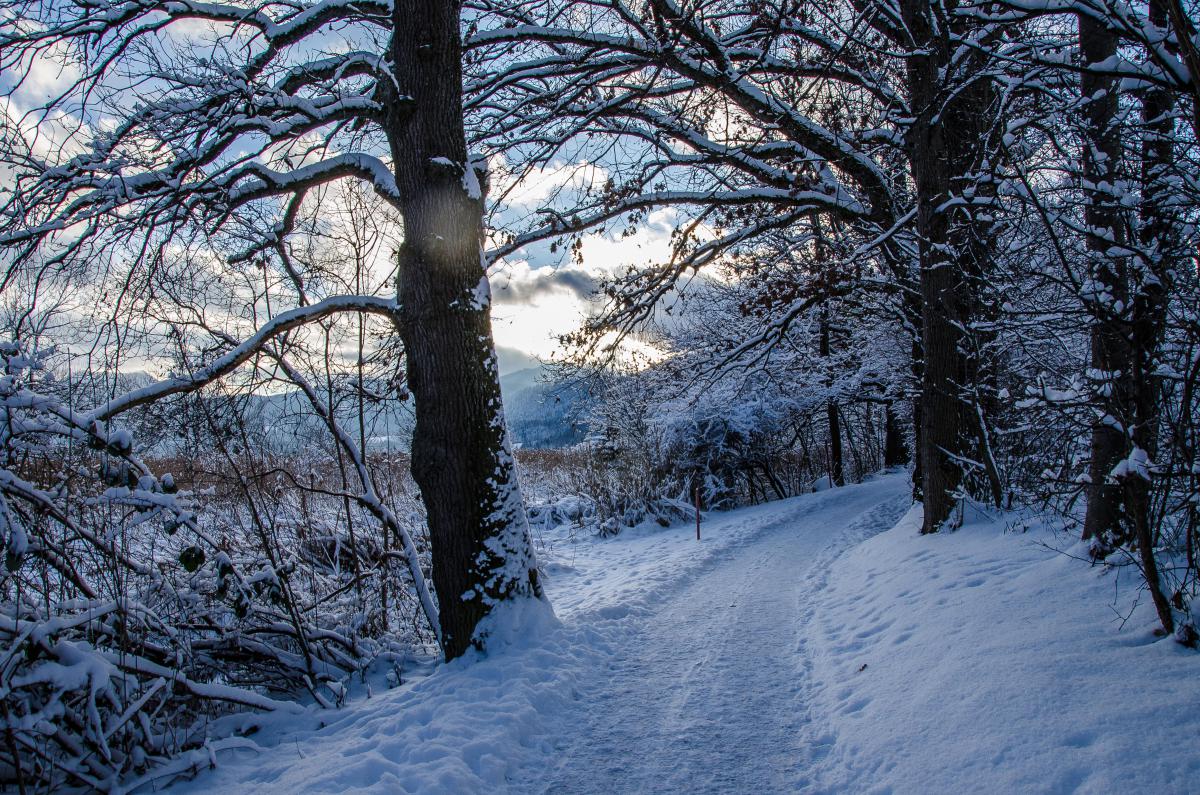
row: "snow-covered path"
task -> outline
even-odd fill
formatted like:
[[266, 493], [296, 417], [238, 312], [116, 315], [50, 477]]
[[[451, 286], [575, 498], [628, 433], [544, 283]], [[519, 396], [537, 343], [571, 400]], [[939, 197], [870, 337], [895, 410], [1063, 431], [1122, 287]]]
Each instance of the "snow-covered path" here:
[[908, 477], [900, 472], [857, 485], [709, 517], [699, 544], [688, 527], [635, 529], [608, 540], [572, 535], [566, 527], [545, 534], [541, 558], [548, 592], [562, 621], [522, 635], [490, 657], [426, 667], [401, 687], [367, 693], [361, 685], [342, 710], [263, 718], [257, 748], [221, 753], [214, 770], [197, 751], [195, 779], [171, 791], [235, 793], [598, 793], [812, 793], [1045, 792], [1050, 793], [1195, 792], [1200, 778], [1200, 678], [1195, 677], [1196, 653], [1152, 634], [1153, 612], [1124, 581], [1122, 569], [1088, 568], [1076, 540], [1010, 516], [974, 518], [958, 532], [919, 536], [919, 508], [909, 512]]
[[645, 631], [593, 679], [585, 696], [578, 734], [564, 754], [562, 767], [548, 778], [548, 792], [593, 792], [599, 780], [619, 792], [742, 790], [750, 782], [782, 791], [794, 777], [800, 728], [807, 718], [794, 652], [800, 642], [795, 623], [785, 620], [797, 614], [799, 598], [812, 575], [809, 551], [819, 543], [815, 534], [783, 544], [779, 531], [691, 584], [651, 617]]
[[542, 562], [549, 595], [563, 623], [484, 660], [457, 660], [392, 691], [358, 694], [341, 710], [276, 721], [268, 716], [256, 737], [261, 749], [221, 753], [217, 767], [171, 789], [186, 792], [390, 793], [571, 792], [786, 792], [804, 788], [813, 763], [829, 749], [829, 738], [809, 729], [810, 656], [804, 645], [812, 615], [812, 597], [822, 586], [830, 562], [851, 545], [890, 526], [908, 505], [906, 476], [881, 477], [874, 482], [712, 516], [704, 522], [704, 541], [696, 542], [689, 527], [637, 529], [610, 540], [562, 533], [543, 538]]
[[851, 544], [891, 526], [907, 507], [907, 496], [873, 489], [845, 492], [791, 505], [791, 510], [773, 512], [748, 543], [703, 572], [641, 619], [643, 628], [600, 669], [586, 678], [577, 711], [564, 717], [574, 734], [546, 781], [546, 793], [743, 792], [792, 792], [809, 784], [813, 765], [828, 749], [829, 738], [814, 728], [807, 699], [811, 661], [805, 642], [814, 590], [822, 585], [831, 559]]

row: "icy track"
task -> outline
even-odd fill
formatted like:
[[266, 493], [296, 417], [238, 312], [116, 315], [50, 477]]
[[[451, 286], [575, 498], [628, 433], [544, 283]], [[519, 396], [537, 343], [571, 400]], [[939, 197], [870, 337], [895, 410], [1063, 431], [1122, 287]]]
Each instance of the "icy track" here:
[[217, 765], [171, 791], [306, 793], [628, 793], [1041, 792], [1188, 791], [1200, 769], [1197, 658], [1169, 641], [1154, 643], [1144, 604], [1123, 625], [1114, 618], [1114, 579], [1054, 550], [1049, 532], [1005, 533], [1006, 519], [983, 521], [934, 539], [918, 537], [905, 475], [888, 475], [863, 484], [711, 517], [698, 544], [690, 527], [629, 531], [616, 539], [572, 538], [564, 529], [542, 538], [547, 587], [561, 621], [484, 659], [442, 665], [400, 688], [354, 699], [344, 709], [266, 725], [256, 737], [261, 749], [221, 753]]

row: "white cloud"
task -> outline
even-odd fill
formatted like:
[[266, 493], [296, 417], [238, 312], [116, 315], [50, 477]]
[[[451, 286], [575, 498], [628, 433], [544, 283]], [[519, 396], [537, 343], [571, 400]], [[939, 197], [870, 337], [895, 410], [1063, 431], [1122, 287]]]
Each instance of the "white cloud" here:
[[678, 224], [678, 213], [674, 209], [666, 208], [650, 212], [645, 222], [637, 227], [634, 234], [625, 236], [618, 231], [611, 230], [603, 235], [589, 235], [583, 239], [581, 251], [583, 267], [589, 272], [601, 277], [622, 273], [629, 267], [642, 267], [650, 264], [668, 261], [671, 256], [671, 236]]
[[[542, 358], [550, 358], [559, 351], [558, 337], [577, 329], [587, 312], [589, 303], [577, 279], [583, 273], [572, 269], [557, 271], [549, 267], [538, 268], [523, 260], [504, 262], [491, 277], [493, 298], [492, 315], [494, 337], [498, 346], [512, 348]], [[556, 273], [566, 274], [566, 279], [556, 279]]]
[[[536, 264], [537, 256], [519, 260], [511, 259], [498, 264], [491, 277], [493, 297], [493, 328], [497, 344], [545, 358], [560, 352], [558, 337], [576, 330], [595, 306], [588, 296], [587, 287], [627, 270], [665, 261], [671, 257], [671, 235], [678, 222], [678, 212], [669, 208], [653, 211], [631, 236], [622, 236], [619, 230], [586, 236], [582, 241], [579, 263], [557, 266]], [[643, 343], [631, 343], [646, 357], [654, 354]]]
[[511, 212], [531, 211], [550, 205], [562, 193], [581, 193], [608, 180], [608, 170], [591, 162], [555, 163], [535, 169], [524, 175], [510, 173], [504, 162], [494, 160], [490, 164], [492, 175], [491, 195], [498, 198], [502, 196], [505, 207]]

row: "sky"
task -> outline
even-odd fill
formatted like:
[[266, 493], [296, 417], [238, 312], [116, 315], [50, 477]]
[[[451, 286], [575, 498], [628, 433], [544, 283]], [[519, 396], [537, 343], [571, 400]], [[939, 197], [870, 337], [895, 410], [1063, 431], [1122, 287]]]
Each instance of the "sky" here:
[[513, 349], [543, 359], [552, 358], [560, 349], [558, 337], [576, 329], [592, 306], [591, 293], [602, 278], [626, 271], [628, 267], [664, 261], [670, 257], [672, 232], [675, 226], [675, 211], [667, 209], [651, 213], [633, 236], [622, 237], [609, 233], [584, 237], [580, 263], [572, 262], [569, 256], [551, 254], [545, 244], [518, 253], [495, 265], [490, 275], [493, 298], [493, 333], [498, 347]]
[[[561, 351], [559, 337], [578, 328], [585, 315], [594, 307], [589, 298], [602, 279], [629, 269], [669, 259], [676, 214], [671, 208], [651, 213], [633, 235], [622, 235], [621, 230], [585, 236], [578, 261], [561, 249], [553, 254], [547, 242], [517, 252], [492, 267], [490, 274], [493, 298], [493, 329], [497, 347], [548, 361]], [[504, 185], [504, 212], [493, 221], [496, 226], [519, 231], [520, 222], [529, 219], [538, 208], [554, 200], [560, 190], [570, 193], [608, 177], [600, 166], [570, 162], [548, 166], [530, 175], [518, 185]], [[79, 74], [74, 68], [48, 58], [36, 63], [24, 84], [16, 91], [0, 97], [0, 108], [11, 121], [70, 84]], [[53, 158], [52, 151], [69, 152], [55, 119], [43, 119], [26, 133], [36, 133], [35, 151]], [[501, 192], [494, 185], [492, 195]]]

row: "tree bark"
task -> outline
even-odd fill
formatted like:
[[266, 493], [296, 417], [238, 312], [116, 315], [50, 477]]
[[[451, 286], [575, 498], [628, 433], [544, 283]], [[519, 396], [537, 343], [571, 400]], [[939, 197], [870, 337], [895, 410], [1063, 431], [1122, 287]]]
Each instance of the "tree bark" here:
[[[953, 24], [944, 7], [919, 0], [901, 0], [900, 12], [910, 38], [906, 74], [912, 122], [908, 131], [907, 144], [916, 195], [922, 329], [921, 333], [920, 396], [914, 412], [919, 423], [916, 452], [924, 511], [923, 533], [935, 532], [950, 516], [963, 484], [964, 463], [977, 451], [975, 408], [965, 401], [964, 390], [972, 388], [979, 369], [968, 353], [965, 336], [978, 305], [978, 286], [988, 267], [989, 241], [969, 206], [949, 210], [947, 200], [974, 185], [974, 173], [980, 166], [995, 104], [993, 82], [973, 74], [950, 74], [956, 45]], [[956, 68], [980, 70], [980, 63]]]
[[426, 508], [433, 555], [433, 580], [440, 608], [443, 652], [451, 660], [472, 647], [487, 647], [479, 623], [500, 606], [526, 597], [543, 600], [503, 412], [489, 314], [490, 295], [481, 256], [483, 202], [480, 175], [468, 158], [462, 116], [459, 3], [436, 0], [397, 0], [391, 52], [400, 92], [412, 102], [387, 101], [389, 140], [403, 203], [404, 241], [398, 256], [399, 331], [406, 351], [408, 385], [414, 397], [416, 420], [412, 448], [412, 470]]
[[[1118, 99], [1114, 77], [1083, 71], [1080, 82], [1085, 134], [1081, 152], [1089, 265], [1083, 300], [1092, 317], [1089, 379], [1092, 383], [1096, 415], [1092, 425], [1087, 500], [1083, 538], [1098, 538], [1107, 546], [1128, 543], [1128, 533], [1122, 529], [1122, 487], [1110, 475], [1127, 453], [1126, 410], [1130, 401], [1130, 354], [1128, 332], [1124, 318], [1129, 302], [1127, 258], [1109, 255], [1113, 246], [1125, 244], [1125, 235], [1114, 193], [1122, 151], [1120, 131], [1117, 125]], [[1078, 21], [1078, 34], [1083, 66], [1100, 63], [1116, 54], [1117, 36], [1102, 23], [1081, 15]]]
[[[830, 478], [833, 486], [845, 486], [844, 466], [841, 427], [837, 403], [831, 396], [826, 402], [826, 411], [830, 444]], [[830, 356], [830, 327], [827, 307], [823, 304], [821, 308], [819, 338], [819, 353], [822, 358], [827, 360]], [[829, 389], [832, 385], [831, 377], [826, 384]]]
[[958, 487], [958, 467], [945, 459], [945, 451], [958, 449], [958, 405], [954, 363], [958, 348], [958, 331], [952, 320], [956, 304], [955, 291], [960, 282], [954, 267], [941, 256], [948, 233], [945, 216], [936, 209], [949, 190], [943, 126], [936, 119], [940, 109], [939, 86], [940, 57], [936, 51], [930, 6], [918, 0], [903, 0], [900, 13], [912, 37], [913, 52], [905, 63], [910, 105], [914, 118], [907, 140], [918, 205], [917, 228], [919, 239], [919, 289], [922, 307], [920, 389], [916, 413], [919, 417], [919, 447], [916, 452], [921, 472], [920, 490], [924, 508], [923, 532], [934, 532], [950, 514], [953, 503], [950, 494]]

